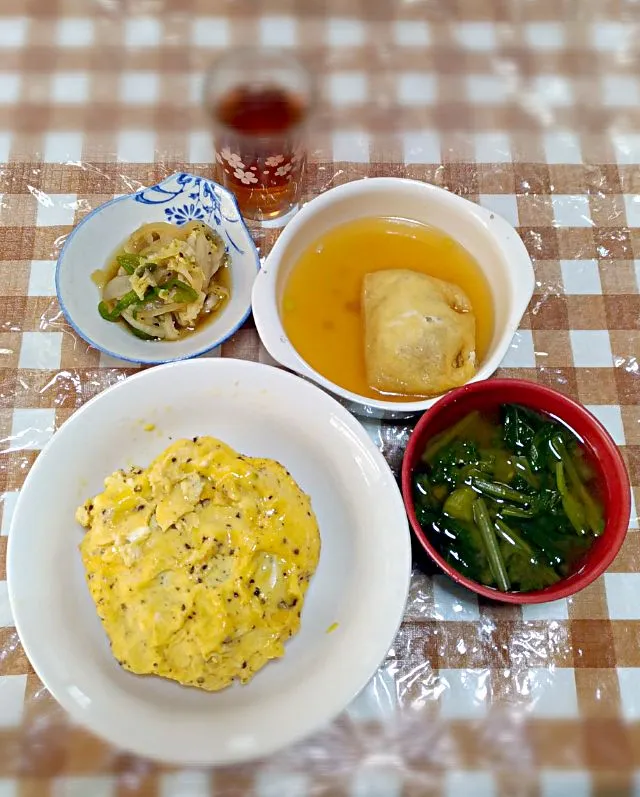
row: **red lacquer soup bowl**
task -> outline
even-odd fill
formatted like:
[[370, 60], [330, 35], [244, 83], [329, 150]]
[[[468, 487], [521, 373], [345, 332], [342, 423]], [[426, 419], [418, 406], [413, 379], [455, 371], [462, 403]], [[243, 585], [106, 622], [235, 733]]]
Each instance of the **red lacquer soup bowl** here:
[[[505, 379], [492, 379], [466, 385], [451, 391], [421, 417], [411, 436], [404, 456], [402, 468], [402, 491], [408, 515], [414, 534], [430, 557], [455, 581], [487, 598], [510, 603], [541, 603], [567, 597], [586, 587], [604, 572], [618, 553], [628, 529], [630, 513], [630, 482], [621, 454], [611, 437], [599, 421], [583, 406], [552, 389], [528, 381]], [[602, 489], [605, 517], [605, 529], [582, 558], [576, 571], [552, 585], [536, 591], [503, 593], [472, 580], [458, 572], [441, 556], [417, 521], [412, 494], [412, 476], [429, 441], [474, 410], [487, 411], [496, 410], [501, 404], [517, 404], [557, 418], [573, 430], [583, 442], [596, 472], [596, 478]]]

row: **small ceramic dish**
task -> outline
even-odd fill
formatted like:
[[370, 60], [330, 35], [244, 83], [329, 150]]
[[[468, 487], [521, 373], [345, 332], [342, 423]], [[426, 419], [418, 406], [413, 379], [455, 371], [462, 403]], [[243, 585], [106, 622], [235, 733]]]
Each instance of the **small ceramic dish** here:
[[426, 183], [399, 178], [374, 178], [354, 181], [332, 189], [310, 201], [289, 223], [268, 256], [254, 284], [252, 301], [256, 327], [267, 350], [280, 363], [301, 375], [311, 379], [334, 394], [354, 412], [372, 417], [401, 418], [426, 410], [437, 401], [438, 397], [407, 402], [369, 398], [358, 395], [330, 381], [313, 369], [298, 353], [287, 337], [280, 315], [282, 296], [289, 274], [304, 251], [325, 232], [345, 222], [363, 217], [380, 216], [395, 217], [423, 223], [444, 231], [474, 256], [486, 277], [492, 293], [494, 309], [494, 330], [491, 344], [472, 381], [483, 380], [492, 374], [505, 356], [533, 292], [534, 274], [531, 260], [523, 243], [512, 226], [496, 214], [445, 190]]
[[[258, 253], [239, 211], [233, 194], [213, 181], [186, 173], [176, 173], [158, 184], [112, 200], [100, 206], [84, 217], [68, 237], [58, 259], [56, 271], [56, 292], [65, 317], [76, 332], [92, 346], [113, 357], [142, 364], [155, 364], [194, 357], [205, 353], [220, 345], [244, 323], [250, 312], [252, 286], [260, 264]], [[192, 220], [205, 222], [223, 238], [231, 261], [231, 298], [220, 315], [185, 338], [175, 341], [147, 341], [138, 339], [121, 325], [106, 321], [98, 314], [99, 290], [90, 277], [93, 272], [104, 267], [128, 236], [143, 224], [164, 221], [180, 226]]]
[[[621, 454], [611, 437], [599, 421], [583, 406], [555, 390], [524, 380], [492, 379], [452, 390], [419, 420], [409, 440], [402, 464], [402, 491], [410, 522], [415, 536], [428, 554], [452, 579], [484, 597], [503, 602], [519, 604], [533, 604], [557, 600], [571, 595], [585, 588], [607, 569], [623, 544], [628, 528], [630, 513], [630, 482]], [[417, 520], [413, 499], [411, 478], [429, 441], [474, 410], [492, 410], [505, 403], [521, 405], [556, 418], [563, 422], [580, 438], [591, 455], [590, 459], [597, 472], [597, 480], [603, 487], [605, 528], [583, 557], [576, 571], [552, 585], [535, 591], [503, 593], [474, 581], [458, 572], [440, 555]]]

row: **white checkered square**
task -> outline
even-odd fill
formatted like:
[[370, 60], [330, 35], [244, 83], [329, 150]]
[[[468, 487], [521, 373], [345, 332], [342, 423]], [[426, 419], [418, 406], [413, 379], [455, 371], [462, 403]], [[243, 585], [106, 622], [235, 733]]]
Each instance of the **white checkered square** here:
[[508, 97], [508, 87], [504, 78], [497, 75], [469, 75], [466, 79], [466, 91], [467, 99], [472, 103], [480, 105], [493, 105], [504, 104]]
[[199, 73], [194, 73], [189, 76], [189, 97], [192, 104], [199, 104], [203, 96], [204, 76]]
[[19, 789], [18, 780], [14, 778], [8, 778], [0, 777], [0, 797], [19, 797]]
[[289, 772], [272, 768], [257, 771], [255, 778], [255, 797], [307, 797], [310, 793], [310, 785], [307, 776], [301, 773]]
[[545, 769], [540, 771], [539, 775], [540, 787], [539, 793], [540, 797], [592, 797], [591, 780], [589, 773], [585, 771], [577, 770], [557, 770]]
[[370, 159], [370, 137], [367, 132], [360, 130], [344, 130], [334, 132], [332, 139], [332, 152], [334, 161], [349, 161], [357, 163], [368, 163]]
[[475, 153], [475, 158], [478, 163], [510, 163], [512, 159], [511, 144], [510, 137], [506, 132], [494, 131], [492, 132], [478, 133], [474, 135]]
[[194, 770], [184, 770], [171, 774], [165, 774], [160, 776], [160, 797], [209, 797], [212, 793], [212, 778], [209, 772]]
[[347, 72], [338, 72], [331, 75], [327, 81], [327, 85], [328, 93], [332, 103], [337, 106], [345, 106], [355, 104], [361, 104], [366, 101], [368, 94], [368, 82], [367, 77], [364, 73], [357, 71], [349, 71]]
[[599, 20], [591, 25], [591, 43], [596, 49], [607, 52], [621, 52], [627, 49], [632, 44], [634, 35], [633, 26], [621, 21]]
[[0, 49], [15, 49], [23, 46], [26, 40], [28, 25], [27, 17], [3, 18], [0, 24]]
[[363, 45], [365, 40], [365, 29], [362, 21], [351, 18], [330, 18], [327, 23], [327, 41], [330, 46], [339, 48], [348, 47], [359, 47]]
[[536, 22], [525, 25], [524, 29], [524, 37], [527, 44], [534, 49], [545, 50], [556, 50], [564, 46], [565, 42], [565, 27], [563, 24], [554, 22]]
[[117, 137], [117, 157], [119, 161], [127, 163], [153, 163], [155, 155], [156, 135], [153, 131], [141, 130], [130, 130], [119, 133]]
[[437, 93], [437, 85], [435, 76], [431, 73], [427, 72], [407, 72], [399, 75], [397, 85], [398, 99], [400, 103], [409, 106], [414, 106], [426, 104], [431, 104], [435, 101]]
[[2, 521], [0, 529], [0, 536], [8, 536], [15, 507], [18, 499], [19, 493], [18, 491], [12, 491], [6, 492], [2, 495]]
[[474, 621], [480, 618], [478, 602], [476, 595], [458, 584], [451, 579], [444, 575], [435, 575], [432, 581], [433, 585], [434, 601], [433, 619], [444, 621]]
[[19, 360], [19, 367], [26, 369], [59, 370], [61, 361], [62, 332], [23, 332]]
[[522, 604], [522, 617], [525, 622], [544, 621], [562, 621], [568, 619], [568, 604], [566, 599], [559, 600], [538, 604]]
[[520, 330], [515, 333], [506, 355], [500, 365], [503, 368], [535, 368], [536, 364], [534, 347], [532, 334], [531, 330]]
[[440, 164], [441, 160], [441, 142], [439, 134], [432, 130], [418, 130], [405, 132], [402, 136], [403, 144], [403, 156], [405, 164], [416, 163]]
[[48, 194], [39, 199], [36, 218], [36, 227], [59, 226], [68, 226], [74, 224], [75, 216], [75, 212], [78, 207], [77, 196], [74, 194]]
[[28, 296], [55, 296], [56, 292], [55, 285], [55, 279], [56, 261], [34, 260], [31, 264], [28, 288]]
[[590, 212], [589, 197], [585, 195], [571, 195], [553, 194], [551, 198], [555, 222], [555, 226], [562, 227], [590, 227], [594, 226]]
[[640, 104], [640, 81], [635, 77], [631, 75], [606, 75], [601, 78], [602, 101], [605, 106], [614, 107], [635, 107]]
[[442, 693], [440, 703], [442, 717], [449, 719], [472, 719], [485, 717], [489, 701], [490, 679], [490, 669], [445, 669], [441, 668], [439, 672], [441, 683], [445, 688]]
[[393, 26], [393, 35], [396, 44], [402, 47], [427, 47], [431, 41], [430, 28], [426, 22], [415, 20], [397, 20]]
[[0, 131], [0, 163], [6, 163], [9, 161], [9, 157], [11, 149], [12, 141], [12, 136], [10, 132], [6, 131]]
[[51, 88], [50, 92], [52, 102], [59, 104], [80, 104], [86, 102], [88, 98], [89, 88], [89, 78], [87, 74], [83, 72], [69, 72], [54, 74], [51, 79]]
[[0, 72], [0, 105], [5, 104], [13, 104], [18, 100], [20, 93], [20, 75], [8, 72]]
[[139, 364], [117, 358], [103, 352], [100, 352], [99, 365], [100, 368], [111, 368], [115, 369], [130, 368], [137, 368], [141, 367]]
[[583, 161], [581, 147], [579, 137], [574, 133], [567, 131], [555, 131], [544, 134], [543, 141], [547, 163], [552, 164], [581, 164]]
[[379, 670], [347, 708], [347, 712], [352, 720], [358, 722], [378, 721], [382, 722], [389, 719], [397, 709], [397, 701], [394, 677], [384, 670]]
[[640, 587], [640, 573], [606, 573], [604, 577], [605, 581], [609, 617], [613, 620], [640, 620], [640, 603], [638, 599]]
[[210, 164], [214, 158], [214, 150], [212, 136], [209, 131], [195, 131], [189, 134], [188, 155], [190, 163], [203, 163]]
[[150, 71], [139, 71], [135, 72], [126, 72], [121, 75], [119, 86], [119, 93], [120, 99], [124, 104], [131, 105], [152, 105], [157, 102], [159, 95], [159, 78], [158, 74]]
[[0, 729], [13, 729], [19, 727], [22, 721], [27, 675], [0, 675]]
[[10, 627], [14, 626], [14, 622], [8, 594], [8, 585], [7, 581], [3, 580], [0, 583], [0, 628]]
[[472, 797], [494, 797], [497, 793], [494, 775], [488, 772], [478, 770], [476, 771], [450, 771], [445, 774], [445, 784], [444, 793], [445, 797]]
[[522, 693], [529, 696], [528, 707], [532, 715], [537, 718], [550, 719], [575, 719], [579, 716], [576, 686], [573, 668], [545, 668], [530, 668], [521, 682]]
[[465, 48], [469, 50], [480, 51], [484, 52], [493, 50], [496, 46], [496, 38], [495, 27], [492, 23], [486, 22], [463, 22], [455, 25], [455, 36], [458, 42]]
[[263, 46], [280, 47], [294, 47], [297, 43], [297, 23], [294, 17], [290, 16], [267, 16], [260, 19], [259, 26], [259, 33], [260, 41]]
[[603, 424], [617, 445], [626, 445], [624, 427], [621, 413], [621, 409], [619, 405], [585, 405], [588, 410]]
[[229, 21], [223, 17], [198, 17], [192, 22], [191, 31], [191, 40], [193, 44], [200, 47], [217, 48], [222, 48], [227, 46], [229, 42]]
[[54, 778], [52, 785], [52, 797], [116, 797], [117, 787], [116, 777], [108, 775], [97, 775], [95, 776], [69, 776]]
[[638, 513], [633, 492], [631, 494], [631, 505], [629, 526], [630, 528], [637, 529], [639, 525], [640, 518], [638, 517]]
[[47, 408], [32, 409], [14, 409], [11, 435], [12, 449], [25, 450], [41, 450], [53, 435], [55, 428], [55, 410]]
[[570, 330], [570, 339], [575, 367], [583, 367], [592, 368], [613, 366], [613, 359], [608, 330]]
[[640, 163], [640, 133], [629, 132], [629, 133], [614, 133], [611, 138], [616, 156], [616, 160], [619, 165], [635, 165]]
[[516, 196], [511, 194], [481, 194], [479, 197], [479, 203], [487, 209], [499, 215], [515, 227], [519, 226], [519, 216]]
[[159, 20], [149, 17], [136, 16], [128, 19], [124, 22], [125, 34], [125, 43], [127, 47], [134, 48], [143, 48], [156, 47], [162, 42], [162, 28]]
[[365, 763], [355, 771], [350, 784], [349, 797], [402, 797], [403, 789], [403, 777], [396, 769], [387, 765], [376, 766]]
[[640, 721], [640, 668], [635, 668], [617, 667], [617, 673], [620, 691], [620, 702], [623, 716], [626, 721], [631, 722], [636, 722]]
[[629, 227], [640, 227], [640, 194], [624, 194], [624, 201], [627, 223]]
[[57, 25], [56, 38], [58, 45], [65, 47], [80, 48], [90, 46], [94, 41], [94, 25], [92, 20], [87, 18], [69, 18], [60, 20]]
[[565, 293], [571, 295], [600, 295], [602, 291], [598, 261], [594, 259], [586, 260], [561, 260], [560, 262], [564, 288]]
[[535, 77], [532, 84], [532, 88], [543, 106], [556, 107], [566, 107], [572, 105], [574, 100], [573, 91], [570, 81], [563, 77], [558, 75], [540, 75]]
[[45, 163], [61, 163], [78, 162], [82, 160], [82, 154], [84, 137], [82, 133], [78, 132], [50, 132], [45, 135], [44, 146], [43, 159]]

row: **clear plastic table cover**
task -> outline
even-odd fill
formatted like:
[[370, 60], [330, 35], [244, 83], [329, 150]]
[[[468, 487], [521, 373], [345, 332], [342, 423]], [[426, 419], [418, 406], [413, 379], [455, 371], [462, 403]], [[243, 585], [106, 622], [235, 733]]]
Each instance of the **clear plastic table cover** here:
[[[640, 5], [632, 0], [509, 0], [322, 3], [322, 14], [297, 3], [206, 2], [65, 2], [23, 4], [6, 0], [0, 9], [0, 486], [3, 495], [0, 579], [6, 579], [4, 564], [11, 512], [24, 477], [53, 431], [88, 399], [136, 370], [91, 349], [70, 330], [56, 301], [52, 269], [71, 226], [102, 202], [182, 169], [212, 175], [211, 140], [198, 103], [198, 77], [212, 54], [226, 46], [261, 41], [294, 48], [319, 74], [321, 92], [304, 192], [307, 199], [341, 182], [377, 175], [403, 175], [432, 182], [494, 209], [516, 225], [535, 263], [537, 289], [499, 374], [543, 382], [581, 400], [602, 420], [622, 449], [636, 496], [640, 480], [639, 370], [640, 342], [640, 44]], [[373, 680], [331, 726], [267, 761], [213, 771], [180, 771], [133, 758], [72, 725], [35, 676], [12, 625], [5, 581], [0, 580], [0, 794], [54, 794], [273, 795], [538, 795], [637, 794], [640, 784], [640, 551], [635, 502], [627, 541], [608, 574], [574, 598], [535, 607], [498, 606], [477, 599], [437, 572], [418, 550], [404, 624]], [[374, 440], [397, 473], [412, 424], [365, 423]], [[270, 361], [250, 321], [216, 354]], [[252, 228], [264, 257], [278, 232]]]

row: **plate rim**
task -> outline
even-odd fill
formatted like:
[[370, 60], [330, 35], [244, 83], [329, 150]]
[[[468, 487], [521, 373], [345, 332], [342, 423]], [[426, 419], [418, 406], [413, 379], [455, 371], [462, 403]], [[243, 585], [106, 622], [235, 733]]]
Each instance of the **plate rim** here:
[[[241, 763], [272, 755], [300, 742], [334, 720], [368, 684], [382, 662], [402, 623], [410, 586], [412, 567], [411, 534], [402, 496], [391, 468], [362, 425], [346, 408], [326, 392], [314, 384], [280, 368], [253, 361], [230, 358], [175, 361], [137, 373], [109, 387], [85, 403], [65, 421], [43, 448], [29, 472], [21, 489], [13, 515], [8, 537], [7, 562], [8, 595], [15, 626], [26, 655], [41, 681], [67, 713], [83, 727], [112, 746], [152, 760], [185, 766], [221, 766]], [[46, 466], [42, 455], [52, 446], [56, 436], [89, 406], [99, 402], [105, 394], [121, 390], [132, 380], [149, 379], [149, 372], [190, 368], [214, 370], [226, 366], [250, 370], [259, 369], [277, 374], [276, 378], [295, 383], [303, 389], [318, 395], [330, 411], [337, 412], [354, 432], [388, 477], [393, 501], [396, 505], [392, 512], [398, 512], [399, 527], [396, 531], [399, 571], [404, 573], [403, 584], [399, 579], [393, 590], [398, 602], [394, 615], [393, 632], [376, 653], [376, 665], [368, 670], [366, 679], [349, 689], [350, 696], [338, 706], [325, 713], [317, 712], [311, 720], [278, 738], [274, 744], [263, 738], [256, 750], [217, 755], [214, 748], [206, 758], [180, 754], [168, 757], [165, 749], [154, 751], [154, 740], [141, 739], [141, 744], [126, 742], [123, 746], [116, 738], [117, 730], [109, 732], [102, 727], [98, 730], [88, 722], [86, 712], [67, 696], [60, 683], [52, 685], [47, 676], [46, 657], [44, 667], [36, 640], [39, 632], [32, 629], [23, 637], [24, 626], [21, 614], [19, 590], [15, 586], [21, 579], [15, 562], [16, 536], [23, 505], [28, 501], [28, 487], [33, 475]]]

